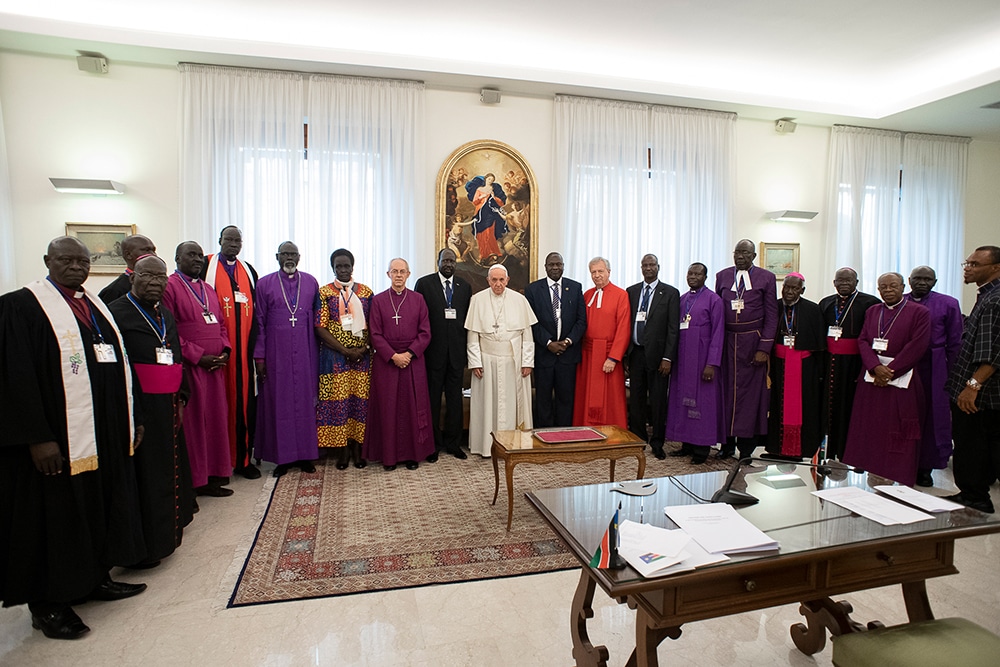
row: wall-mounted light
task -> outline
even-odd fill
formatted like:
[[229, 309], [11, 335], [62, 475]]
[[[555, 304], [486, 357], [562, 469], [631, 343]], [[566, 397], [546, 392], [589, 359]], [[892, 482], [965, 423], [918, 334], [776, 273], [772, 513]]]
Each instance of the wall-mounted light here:
[[118, 182], [112, 180], [102, 179], [81, 179], [59, 178], [49, 178], [55, 190], [62, 193], [86, 194], [109, 195], [120, 195], [125, 193], [125, 186]]
[[788, 222], [809, 222], [818, 215], [818, 212], [803, 211], [795, 210], [781, 210], [777, 211], [766, 212], [766, 216], [773, 221]]

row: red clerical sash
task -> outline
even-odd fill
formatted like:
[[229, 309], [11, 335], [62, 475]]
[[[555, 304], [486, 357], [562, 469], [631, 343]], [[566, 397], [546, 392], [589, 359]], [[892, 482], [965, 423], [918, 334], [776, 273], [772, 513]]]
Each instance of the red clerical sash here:
[[811, 352], [795, 350], [780, 344], [775, 344], [775, 353], [777, 357], [784, 360], [782, 429], [781, 454], [789, 456], [801, 456], [801, 436], [803, 419], [802, 390], [802, 360], [810, 356]]
[[854, 338], [849, 339], [847, 338], [836, 339], [832, 337], [827, 337], [827, 349], [831, 354], [840, 355], [859, 355], [858, 339]]

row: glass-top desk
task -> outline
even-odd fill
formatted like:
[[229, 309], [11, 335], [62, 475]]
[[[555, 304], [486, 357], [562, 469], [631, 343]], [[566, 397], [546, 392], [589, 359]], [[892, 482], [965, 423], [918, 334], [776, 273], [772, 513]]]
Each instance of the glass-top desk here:
[[[597, 585], [611, 597], [636, 609], [636, 648], [628, 665], [657, 666], [656, 648], [665, 637], [678, 638], [683, 623], [797, 602], [806, 622], [791, 626], [793, 643], [807, 655], [824, 649], [827, 629], [834, 635], [865, 629], [849, 617], [850, 606], [830, 599], [832, 595], [900, 583], [910, 621], [933, 618], [924, 582], [928, 578], [957, 573], [953, 560], [955, 539], [1000, 531], [1000, 519], [968, 508], [933, 515], [933, 519], [913, 524], [884, 526], [811, 495], [812, 490], [849, 485], [865, 488], [890, 482], [879, 477], [851, 472], [834, 463], [834, 468], [756, 463], [737, 474], [733, 489], [744, 490], [760, 500], [758, 504], [738, 509], [741, 515], [780, 543], [780, 551], [734, 557], [728, 562], [666, 577], [645, 579], [629, 567], [619, 571], [590, 568], [588, 564], [620, 502], [619, 520], [641, 521], [664, 528], [677, 527], [662, 513], [665, 506], [698, 503], [694, 495], [707, 500], [725, 484], [728, 473], [722, 471], [656, 479], [657, 491], [645, 498], [612, 492], [613, 483], [533, 491], [526, 496], [581, 562], [582, 571], [570, 614], [576, 666], [607, 665], [608, 649], [590, 644], [586, 623], [593, 615], [592, 600]], [[802, 482], [787, 479], [789, 474], [797, 476]], [[774, 475], [786, 475], [776, 484]]]

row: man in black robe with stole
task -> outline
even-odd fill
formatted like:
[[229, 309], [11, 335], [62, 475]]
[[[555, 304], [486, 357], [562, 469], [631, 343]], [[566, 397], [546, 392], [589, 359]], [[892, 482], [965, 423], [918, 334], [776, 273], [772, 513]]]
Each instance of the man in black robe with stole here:
[[[75, 639], [90, 631], [70, 606], [85, 599], [118, 600], [143, 592], [145, 585], [111, 581], [110, 567], [135, 563], [145, 557], [131, 456], [133, 437], [129, 371], [116, 327], [104, 304], [81, 288], [89, 273], [90, 253], [78, 239], [61, 236], [50, 243], [44, 259], [49, 277], [0, 297], [0, 545], [0, 597], [5, 607], [28, 603], [33, 626], [52, 639]], [[142, 441], [141, 427], [135, 427], [135, 445]]]
[[194, 500], [190, 469], [180, 418], [181, 404], [187, 400], [188, 392], [184, 379], [180, 343], [174, 318], [159, 302], [167, 283], [166, 264], [158, 257], [151, 255], [138, 259], [131, 274], [131, 292], [108, 306], [121, 332], [133, 372], [133, 396], [144, 425], [144, 440], [133, 456], [147, 558], [131, 567], [141, 569], [154, 567], [181, 544], [183, 529], [192, 519]]
[[126, 270], [99, 292], [99, 296], [104, 303], [108, 305], [129, 292], [131, 288], [131, 276], [134, 271], [134, 267], [138, 258], [147, 255], [155, 254], [156, 248], [152, 241], [143, 235], [130, 235], [121, 242], [122, 256], [126, 263]]

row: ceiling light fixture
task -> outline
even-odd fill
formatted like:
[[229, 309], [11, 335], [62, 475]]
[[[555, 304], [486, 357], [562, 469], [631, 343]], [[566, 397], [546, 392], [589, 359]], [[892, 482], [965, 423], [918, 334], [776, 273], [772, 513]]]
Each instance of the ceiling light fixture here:
[[809, 222], [818, 215], [818, 212], [791, 210], [780, 210], [766, 213], [766, 216], [773, 221], [788, 222]]

